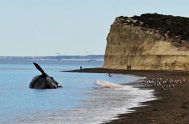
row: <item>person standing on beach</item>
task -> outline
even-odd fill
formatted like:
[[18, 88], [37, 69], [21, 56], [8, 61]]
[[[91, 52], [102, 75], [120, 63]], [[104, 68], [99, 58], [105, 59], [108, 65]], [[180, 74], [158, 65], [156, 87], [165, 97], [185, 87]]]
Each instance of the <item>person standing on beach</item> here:
[[80, 71], [82, 71], [82, 66], [80, 66]]

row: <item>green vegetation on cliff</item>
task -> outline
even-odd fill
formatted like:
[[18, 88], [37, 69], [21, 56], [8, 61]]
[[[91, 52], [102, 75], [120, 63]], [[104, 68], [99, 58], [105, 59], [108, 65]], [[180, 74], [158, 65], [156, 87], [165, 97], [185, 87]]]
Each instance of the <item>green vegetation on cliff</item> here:
[[[148, 28], [158, 29], [161, 34], [166, 34], [170, 37], [175, 38], [181, 40], [189, 40], [189, 18], [177, 16], [167, 15], [163, 15], [155, 13], [153, 14], [143, 14], [140, 16], [134, 16], [130, 18], [134, 20], [136, 20], [131, 22], [132, 23], [134, 22], [135, 25], [139, 25]], [[123, 16], [119, 18], [124, 18], [126, 22], [127, 19], [128, 21], [128, 17], [123, 17]]]

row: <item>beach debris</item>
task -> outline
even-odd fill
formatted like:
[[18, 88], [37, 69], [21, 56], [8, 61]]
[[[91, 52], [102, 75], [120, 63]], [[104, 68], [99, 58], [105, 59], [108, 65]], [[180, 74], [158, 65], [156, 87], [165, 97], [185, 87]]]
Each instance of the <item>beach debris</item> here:
[[34, 77], [30, 83], [29, 88], [40, 89], [55, 89], [61, 87], [63, 86], [59, 86], [57, 81], [54, 80], [53, 77], [51, 77], [45, 73], [43, 69], [36, 63], [33, 63], [35, 66], [42, 74]]

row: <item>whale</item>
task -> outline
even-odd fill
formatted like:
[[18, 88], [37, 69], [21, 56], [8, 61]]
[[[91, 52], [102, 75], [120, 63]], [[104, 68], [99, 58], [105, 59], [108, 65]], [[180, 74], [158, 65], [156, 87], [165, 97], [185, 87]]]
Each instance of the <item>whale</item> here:
[[42, 68], [36, 63], [35, 62], [33, 63], [36, 68], [41, 72], [41, 75], [38, 75], [34, 77], [31, 81], [29, 85], [29, 88], [36, 89], [55, 89], [60, 88], [63, 86], [59, 86], [58, 82], [55, 80], [54, 79], [54, 78], [46, 74]]

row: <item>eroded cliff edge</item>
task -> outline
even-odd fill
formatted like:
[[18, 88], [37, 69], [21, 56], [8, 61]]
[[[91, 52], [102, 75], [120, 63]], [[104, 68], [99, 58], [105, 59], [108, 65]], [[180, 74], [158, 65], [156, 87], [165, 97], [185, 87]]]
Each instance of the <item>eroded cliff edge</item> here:
[[123, 16], [116, 18], [114, 22], [111, 26], [111, 28], [107, 38], [107, 45], [106, 49], [105, 54], [104, 68], [122, 69], [143, 70], [189, 70], [189, 18], [162, 15], [158, 14], [144, 14], [140, 16], [128, 17], [123, 17]]

